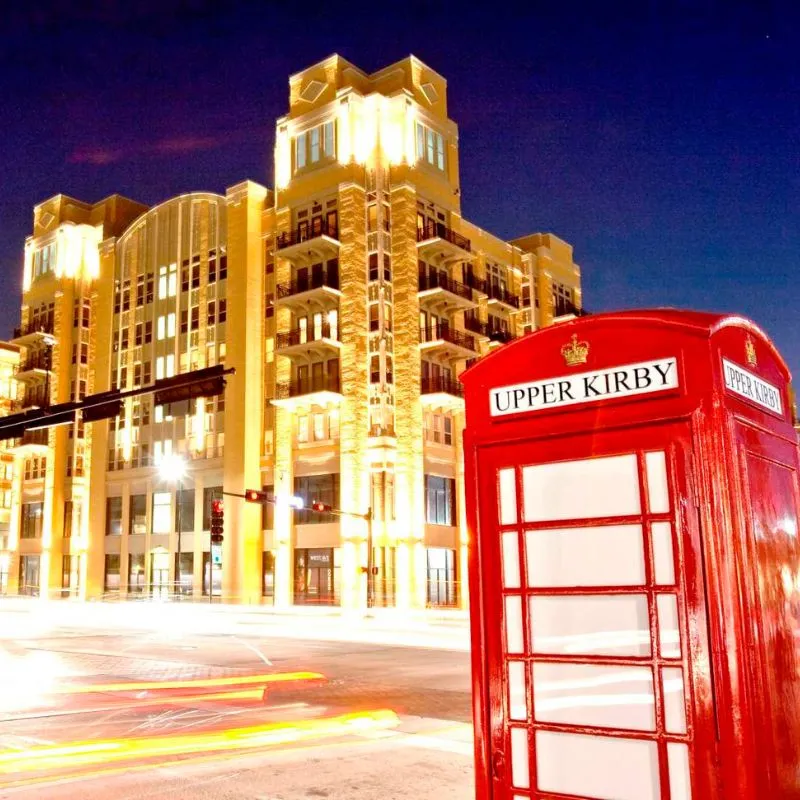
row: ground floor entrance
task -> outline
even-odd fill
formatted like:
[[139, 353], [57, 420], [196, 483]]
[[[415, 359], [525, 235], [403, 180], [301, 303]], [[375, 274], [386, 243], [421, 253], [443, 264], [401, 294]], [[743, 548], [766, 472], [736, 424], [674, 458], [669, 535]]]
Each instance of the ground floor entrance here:
[[335, 583], [335, 575], [338, 571], [334, 559], [334, 548], [315, 548], [313, 549], [295, 549], [294, 554], [294, 603], [300, 605], [337, 605], [339, 601], [337, 587]]

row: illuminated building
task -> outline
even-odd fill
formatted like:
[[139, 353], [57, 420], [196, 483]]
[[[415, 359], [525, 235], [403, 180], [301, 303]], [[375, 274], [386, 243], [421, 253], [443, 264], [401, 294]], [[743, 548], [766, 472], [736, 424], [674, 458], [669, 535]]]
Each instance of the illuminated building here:
[[[220, 363], [235, 368], [224, 397], [202, 401], [191, 411], [153, 407], [150, 397], [128, 400], [118, 420], [50, 431], [43, 451], [23, 450], [27, 464], [48, 455], [45, 467], [19, 484], [20, 504], [43, 503], [41, 529], [25, 553], [42, 558], [40, 589], [52, 594], [73, 586], [81, 596], [209, 592], [209, 505], [221, 493], [263, 488], [279, 497], [298, 496], [358, 515], [342, 517], [227, 498], [220, 593], [226, 601], [282, 605], [324, 603], [356, 608], [366, 603], [367, 509], [372, 511], [375, 604], [403, 607], [467, 604], [461, 437], [464, 401], [457, 377], [466, 364], [513, 337], [581, 311], [580, 273], [569, 245], [551, 234], [535, 234], [507, 243], [464, 219], [460, 212], [458, 130], [447, 114], [445, 80], [413, 56], [369, 76], [336, 55], [291, 77], [289, 111], [276, 124], [274, 190], [245, 180], [222, 195], [198, 192], [173, 198], [149, 210], [117, 196], [92, 207], [59, 195], [37, 207], [34, 234], [26, 245], [23, 329], [15, 340], [30, 358], [45, 347], [40, 329], [52, 334], [53, 373], [26, 385], [26, 392], [49, 386], [50, 402], [117, 387], [134, 388], [171, 375]], [[186, 475], [170, 480], [158, 468], [166, 456], [186, 461]]]

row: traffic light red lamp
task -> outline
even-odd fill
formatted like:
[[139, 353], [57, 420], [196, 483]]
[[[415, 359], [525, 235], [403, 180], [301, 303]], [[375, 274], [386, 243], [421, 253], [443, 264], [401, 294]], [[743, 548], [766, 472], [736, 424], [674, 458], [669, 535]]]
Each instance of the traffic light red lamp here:
[[211, 526], [210, 531], [212, 544], [222, 544], [224, 537], [224, 506], [223, 501], [219, 499], [212, 500], [211, 515]]

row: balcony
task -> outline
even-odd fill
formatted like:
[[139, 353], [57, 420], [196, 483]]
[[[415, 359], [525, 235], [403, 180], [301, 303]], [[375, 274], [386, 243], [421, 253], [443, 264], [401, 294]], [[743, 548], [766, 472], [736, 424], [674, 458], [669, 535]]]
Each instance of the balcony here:
[[276, 240], [276, 253], [279, 257], [287, 259], [297, 266], [302, 266], [322, 262], [338, 257], [340, 246], [338, 226], [330, 224], [326, 224], [320, 221], [315, 224], [299, 226], [292, 231], [281, 233]]
[[447, 361], [472, 358], [477, 354], [478, 350], [474, 336], [444, 325], [420, 327], [420, 350], [428, 356]]
[[494, 328], [487, 323], [469, 319], [465, 319], [464, 326], [467, 330], [493, 343], [505, 344], [511, 341], [516, 337], [510, 331]]
[[303, 329], [297, 328], [290, 331], [276, 334], [276, 352], [301, 363], [308, 363], [325, 360], [338, 356], [342, 344], [338, 339], [338, 330], [326, 322], [316, 328], [312, 323], [311, 329]]
[[582, 308], [579, 308], [572, 304], [568, 303], [560, 303], [555, 305], [554, 310], [554, 322], [562, 322], [589, 315], [591, 313]]
[[304, 270], [293, 280], [287, 283], [278, 284], [276, 288], [276, 306], [282, 305], [291, 309], [300, 316], [319, 311], [324, 312], [331, 309], [337, 308], [341, 295], [339, 288], [339, 275], [338, 268], [325, 269], [320, 266], [318, 269]]
[[453, 263], [473, 260], [475, 256], [472, 252], [470, 240], [447, 227], [441, 223], [434, 223], [429, 220], [424, 227], [417, 230], [417, 242], [418, 256], [428, 262], [443, 266], [447, 266]]
[[15, 328], [11, 343], [21, 346], [28, 347], [37, 343], [43, 343], [49, 346], [55, 344], [56, 340], [54, 336], [54, 326], [52, 320], [31, 322], [26, 325]]
[[488, 296], [488, 306], [494, 305], [502, 307], [512, 311], [516, 311], [520, 309], [520, 297], [510, 292], [505, 288], [495, 283], [489, 281], [485, 281], [484, 293]]
[[41, 429], [25, 431], [22, 436], [16, 439], [12, 440], [10, 449], [19, 454], [28, 455], [47, 452], [49, 439], [49, 430], [45, 428]]
[[39, 387], [35, 389], [29, 389], [23, 393], [17, 402], [17, 411], [19, 412], [48, 407], [50, 404], [49, 392], [43, 387]]
[[276, 386], [275, 398], [271, 401], [273, 405], [283, 407], [293, 411], [309, 408], [313, 406], [324, 407], [339, 405], [342, 399], [339, 376], [332, 376], [324, 375], [318, 377], [279, 383]]
[[438, 315], [445, 315], [475, 308], [477, 305], [473, 298], [473, 292], [471, 288], [451, 278], [447, 275], [437, 270], [420, 269], [418, 275], [418, 295], [420, 306], [425, 309]]
[[421, 403], [424, 408], [430, 410], [455, 411], [464, 409], [464, 392], [463, 385], [456, 379], [448, 375], [441, 375], [421, 378]]
[[21, 382], [33, 382], [46, 379], [52, 367], [51, 363], [52, 359], [50, 349], [36, 351], [28, 355], [25, 359], [19, 366], [15, 375], [16, 379]]

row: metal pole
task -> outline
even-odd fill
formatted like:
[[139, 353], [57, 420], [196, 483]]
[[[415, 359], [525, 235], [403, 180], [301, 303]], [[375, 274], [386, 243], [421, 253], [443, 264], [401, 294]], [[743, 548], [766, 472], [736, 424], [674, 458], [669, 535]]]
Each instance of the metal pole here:
[[366, 515], [368, 529], [367, 530], [368, 564], [367, 579], [367, 608], [370, 609], [373, 607], [373, 591], [374, 587], [373, 574], [373, 518], [372, 509], [369, 508]]
[[181, 568], [180, 564], [181, 552], [181, 522], [180, 518], [181, 510], [181, 480], [179, 477], [176, 482], [176, 517], [177, 539], [177, 555], [176, 562], [177, 584], [177, 593], [181, 595]]

